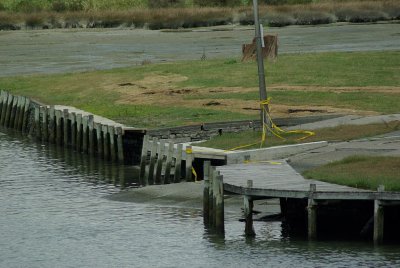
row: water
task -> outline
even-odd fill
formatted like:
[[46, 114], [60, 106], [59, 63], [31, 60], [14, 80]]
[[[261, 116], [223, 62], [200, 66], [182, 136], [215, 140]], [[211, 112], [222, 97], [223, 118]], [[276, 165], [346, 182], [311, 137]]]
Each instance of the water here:
[[107, 197], [134, 183], [130, 178], [133, 173], [131, 169], [107, 165], [74, 153], [33, 143], [17, 134], [0, 130], [0, 267], [179, 267], [288, 267], [292, 266], [301, 267], [400, 267], [400, 246], [388, 246], [374, 247], [370, 242], [310, 242], [282, 237], [280, 222], [263, 223], [258, 221], [255, 225], [257, 237], [251, 240], [243, 238], [244, 224], [237, 221], [237, 215], [227, 215], [226, 224], [226, 234], [224, 238], [209, 234], [203, 227], [201, 213], [199, 209], [110, 201]]

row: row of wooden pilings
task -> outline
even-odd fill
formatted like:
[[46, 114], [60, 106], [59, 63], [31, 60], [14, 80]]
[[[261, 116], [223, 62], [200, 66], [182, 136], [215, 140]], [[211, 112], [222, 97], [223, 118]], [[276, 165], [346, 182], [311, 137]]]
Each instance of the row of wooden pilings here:
[[40, 105], [23, 96], [15, 96], [6, 91], [1, 90], [0, 99], [0, 124], [5, 127], [15, 129], [31, 135], [44, 142], [47, 142], [74, 149], [79, 152], [93, 155], [97, 155], [107, 160], [124, 162], [123, 131], [122, 126], [103, 124], [99, 122], [95, 122], [93, 115], [85, 115], [75, 112], [71, 112], [67, 109], [59, 110], [52, 106]]
[[[175, 144], [171, 141], [167, 142], [164, 140], [159, 140], [156, 138], [150, 139], [149, 135], [145, 135], [143, 139], [143, 143], [141, 155], [139, 178], [141, 185], [166, 184], [171, 183], [177, 183], [183, 180], [190, 181], [196, 180], [196, 173], [192, 166], [194, 158], [191, 146], [187, 146], [183, 150], [183, 144]], [[182, 172], [182, 162], [185, 161], [184, 172]]]
[[0, 90], [0, 125], [4, 127], [15, 129], [24, 132], [28, 132], [29, 111], [31, 100], [28, 98], [20, 96], [14, 96], [10, 94], [6, 91]]

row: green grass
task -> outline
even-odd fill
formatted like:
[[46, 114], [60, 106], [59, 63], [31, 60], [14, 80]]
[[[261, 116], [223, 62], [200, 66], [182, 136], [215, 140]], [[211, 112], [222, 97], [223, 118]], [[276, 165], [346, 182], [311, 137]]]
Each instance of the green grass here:
[[314, 179], [337, 184], [345, 185], [357, 188], [376, 190], [379, 185], [384, 185], [386, 191], [400, 191], [400, 178], [399, 173], [400, 161], [400, 157], [378, 157], [356, 156], [352, 156], [336, 162], [312, 169], [303, 173], [303, 175], [309, 179]]
[[[366, 138], [382, 134], [400, 130], [400, 121], [392, 121], [392, 122], [376, 124], [360, 125], [344, 125], [336, 127], [319, 129], [314, 131], [315, 135], [309, 137], [301, 140], [298, 139], [307, 136], [306, 134], [282, 134], [283, 140], [275, 136], [267, 136], [266, 140], [262, 147], [270, 147], [280, 145], [296, 144], [297, 143], [321, 141], [346, 141], [363, 138]], [[261, 131], [246, 131], [238, 133], [226, 133], [220, 136], [213, 137], [211, 140], [196, 144], [196, 146], [200, 146], [228, 150], [241, 146], [256, 143], [254, 145], [243, 148], [244, 149], [251, 149], [260, 148], [261, 135], [262, 135]]]
[[[31, 97], [47, 104], [59, 104], [72, 106], [125, 123], [140, 127], [175, 126], [196, 123], [246, 119], [257, 119], [256, 112], [252, 115], [200, 106], [187, 108], [175, 105], [131, 105], [117, 103], [125, 96], [117, 90], [119, 83], [134, 82], [153, 75], [178, 75], [187, 77], [186, 81], [169, 83], [173, 88], [180, 89], [189, 87], [198, 90], [198, 94], [187, 96], [187, 100], [204, 98], [217, 99], [237, 99], [258, 101], [257, 85], [258, 81], [256, 62], [244, 63], [230, 59], [217, 59], [219, 60], [193, 61], [144, 65], [144, 66], [89, 72], [51, 75], [38, 75], [0, 78], [0, 89], [8, 90], [14, 93]], [[347, 53], [293, 54], [280, 56], [277, 63], [267, 63], [266, 68], [267, 84], [283, 87], [288, 86], [372, 87], [377, 86], [400, 86], [400, 50], [389, 52], [369, 52]], [[323, 105], [373, 111], [384, 113], [395, 113], [400, 111], [400, 97], [398, 93], [379, 93], [358, 91], [341, 93], [318, 91], [300, 91], [286, 90], [269, 92], [272, 97], [272, 109], [274, 104], [303, 105]], [[209, 93], [209, 90], [216, 87], [235, 87], [250, 88], [250, 93], [231, 93], [227, 94]]]

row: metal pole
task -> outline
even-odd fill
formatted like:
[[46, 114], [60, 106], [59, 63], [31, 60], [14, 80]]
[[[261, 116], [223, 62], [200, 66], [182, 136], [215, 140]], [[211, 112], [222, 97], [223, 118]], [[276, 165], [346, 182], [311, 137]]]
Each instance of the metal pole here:
[[[264, 65], [262, 53], [262, 39], [263, 37], [260, 28], [258, 9], [258, 2], [257, 0], [253, 0], [254, 21], [255, 27], [256, 49], [257, 57], [258, 69], [259, 85], [259, 89], [260, 101], [263, 101], [267, 99], [266, 85], [265, 80]], [[266, 121], [266, 114], [264, 114], [264, 110], [262, 108], [261, 113], [261, 118], [265, 123]], [[267, 112], [269, 111], [268, 105], [264, 106]]]

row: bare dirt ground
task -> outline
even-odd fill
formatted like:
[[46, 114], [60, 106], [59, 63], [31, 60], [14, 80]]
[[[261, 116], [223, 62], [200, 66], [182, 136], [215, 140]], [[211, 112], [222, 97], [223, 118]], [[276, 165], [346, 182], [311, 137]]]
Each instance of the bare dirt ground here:
[[[0, 31], [0, 76], [9, 76], [25, 74], [46, 73], [60, 73], [112, 68], [139, 65], [144, 61], [156, 62], [201, 59], [204, 50], [207, 58], [241, 58], [241, 44], [252, 42], [254, 34], [254, 27], [244, 26], [229, 25], [216, 27], [188, 29], [184, 31], [155, 31], [139, 29], [70, 29], [54, 30]], [[279, 53], [291, 53], [335, 51], [399, 50], [400, 44], [400, 28], [398, 23], [385, 23], [374, 24], [335, 24], [315, 26], [292, 26], [280, 28], [267, 28], [264, 32], [277, 33], [279, 40]]]
[[[188, 78], [180, 75], [163, 75], [153, 74], [132, 83], [127, 83], [111, 84], [105, 87], [108, 90], [121, 93], [121, 97], [118, 102], [122, 104], [139, 104], [163, 106], [167, 106], [174, 102], [175, 106], [194, 108], [202, 108], [206, 107], [211, 109], [231, 111], [244, 114], [255, 115], [259, 113], [260, 106], [258, 102], [254, 101], [234, 99], [220, 99], [212, 94], [219, 93], [236, 93], [257, 92], [258, 88], [230, 87], [198, 88], [176, 88], [173, 83], [184, 81]], [[325, 106], [296, 105], [295, 107], [286, 105], [275, 104], [271, 104], [271, 114], [276, 117], [301, 116], [319, 113], [330, 114], [328, 113], [348, 114], [371, 115], [378, 114], [375, 112]], [[330, 87], [308, 86], [290, 86], [280, 85], [278, 86], [269, 86], [268, 89], [276, 91], [283, 90], [331, 92], [357, 92], [361, 91], [400, 94], [400, 87]], [[208, 98], [188, 98], [198, 94], [211, 96]]]

